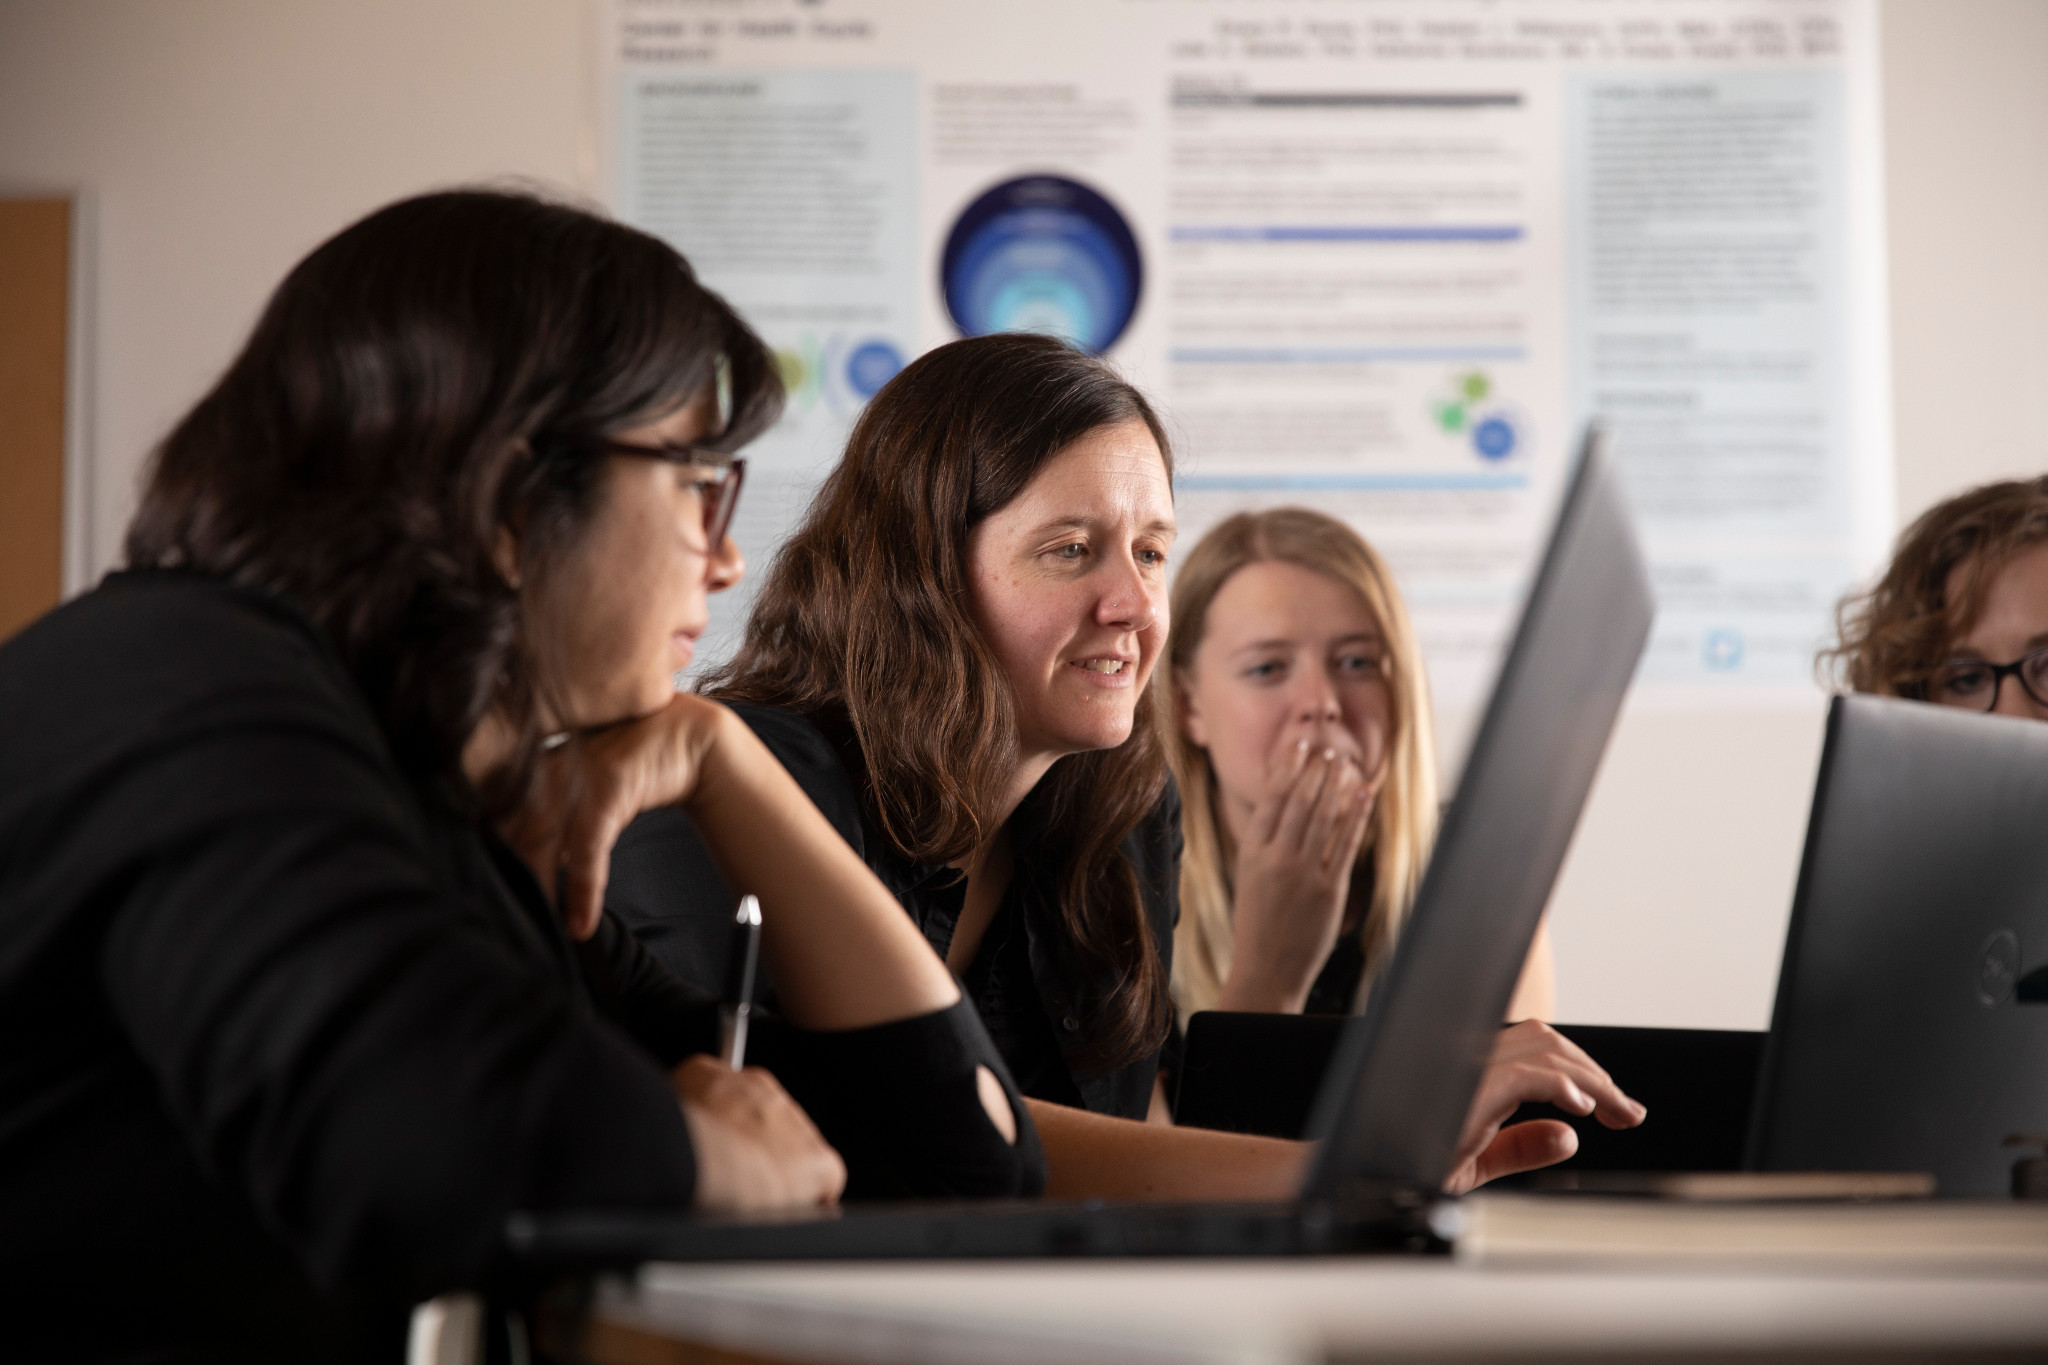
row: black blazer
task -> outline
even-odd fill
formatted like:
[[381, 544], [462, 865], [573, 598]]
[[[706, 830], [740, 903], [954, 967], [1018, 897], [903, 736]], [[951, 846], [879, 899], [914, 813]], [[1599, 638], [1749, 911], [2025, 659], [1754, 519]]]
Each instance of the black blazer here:
[[714, 1012], [664, 974], [614, 922], [584, 949], [572, 949], [522, 863], [496, 840], [405, 780], [359, 690], [320, 635], [281, 603], [192, 574], [122, 573], [0, 646], [0, 1300], [13, 1302], [0, 1331], [24, 1355], [82, 1359], [151, 1347], [303, 1359], [396, 1347], [410, 1300], [493, 1275], [504, 1216], [518, 1207], [685, 1207], [696, 1179], [686, 1127], [660, 1065], [714, 1044]]
[[[1145, 1118], [1160, 1060], [1158, 1051], [1111, 1070], [1091, 1070], [1070, 1058], [1084, 1042], [1095, 984], [1082, 979], [1067, 962], [1055, 882], [1061, 852], [1037, 836], [1038, 812], [1029, 799], [1011, 821], [1015, 867], [1010, 891], [964, 985], [1024, 1094], [1134, 1119]], [[667, 809], [644, 814], [627, 829], [614, 849], [606, 904], [677, 978], [699, 989], [718, 990], [735, 903], [685, 813]], [[794, 712], [739, 703], [734, 708], [784, 765], [826, 817], [894, 894], [943, 959], [960, 912], [964, 886], [952, 868], [917, 866], [897, 855], [884, 835], [867, 824], [850, 770], [859, 755], [839, 749], [811, 720]], [[1153, 943], [1170, 972], [1182, 839], [1179, 796], [1170, 779], [1164, 795], [1122, 845], [1136, 873]]]

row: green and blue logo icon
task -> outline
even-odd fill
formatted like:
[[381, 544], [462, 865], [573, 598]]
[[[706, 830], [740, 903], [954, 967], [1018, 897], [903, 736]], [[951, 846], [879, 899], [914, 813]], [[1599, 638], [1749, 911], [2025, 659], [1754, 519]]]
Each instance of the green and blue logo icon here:
[[1436, 426], [1447, 435], [1466, 438], [1475, 454], [1489, 463], [1500, 463], [1511, 457], [1525, 444], [1520, 420], [1512, 410], [1500, 403], [1493, 380], [1484, 370], [1473, 370], [1454, 375], [1447, 396], [1434, 401], [1430, 410]]

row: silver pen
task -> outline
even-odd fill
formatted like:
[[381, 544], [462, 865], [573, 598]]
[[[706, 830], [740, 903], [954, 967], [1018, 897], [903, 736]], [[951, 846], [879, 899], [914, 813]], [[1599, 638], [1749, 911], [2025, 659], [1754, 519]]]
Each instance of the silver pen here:
[[737, 1071], [743, 1067], [758, 964], [760, 934], [762, 921], [758, 899], [751, 893], [740, 898], [735, 918], [735, 931], [730, 948], [724, 1001], [721, 1007], [721, 1052], [730, 1069]]

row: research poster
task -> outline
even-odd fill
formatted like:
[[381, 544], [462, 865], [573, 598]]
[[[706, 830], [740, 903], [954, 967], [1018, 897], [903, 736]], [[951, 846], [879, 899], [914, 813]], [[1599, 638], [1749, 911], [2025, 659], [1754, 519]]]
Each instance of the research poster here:
[[[603, 190], [620, 216], [673, 242], [776, 348], [791, 397], [783, 423], [753, 447], [737, 533], [758, 577], [836, 455], [861, 405], [912, 357], [958, 336], [1007, 328], [1050, 332], [1108, 357], [1159, 402], [1174, 440], [1183, 548], [1235, 509], [1299, 503], [1348, 519], [1389, 558], [1416, 619], [1440, 708], [1455, 722], [1484, 694], [1586, 423], [1605, 423], [1653, 564], [1660, 609], [1636, 704], [1678, 706], [1809, 703], [1834, 602], [1882, 558], [1892, 519], [1875, 12], [1868, 0], [1041, 0], [602, 0], [594, 129]], [[699, 665], [731, 651], [749, 594], [723, 598]]]

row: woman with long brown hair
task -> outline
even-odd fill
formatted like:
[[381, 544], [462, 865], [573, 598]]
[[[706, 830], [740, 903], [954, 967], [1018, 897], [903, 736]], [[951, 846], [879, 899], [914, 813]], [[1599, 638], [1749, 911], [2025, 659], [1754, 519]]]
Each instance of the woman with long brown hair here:
[[[1164, 743], [1184, 802], [1181, 912], [1174, 957], [1174, 995], [1182, 1017], [1206, 1009], [1342, 1014], [1352, 1011], [1388, 957], [1427, 863], [1439, 811], [1434, 728], [1421, 650], [1393, 574], [1379, 554], [1347, 524], [1306, 507], [1282, 507], [1231, 515], [1183, 557], [1172, 590], [1173, 631], [1161, 684]], [[1552, 992], [1547, 932], [1540, 930], [1508, 1018], [1548, 1018]]]
[[[918, 358], [869, 402], [839, 463], [768, 575], [737, 658], [707, 686], [752, 725], [884, 882], [959, 978], [1024, 1091], [1048, 1154], [1050, 1193], [1275, 1197], [1292, 1192], [1304, 1150], [1300, 1144], [1146, 1123], [1171, 1017], [1169, 982], [1179, 876], [1179, 803], [1152, 723], [1150, 678], [1167, 639], [1166, 569], [1174, 538], [1170, 443], [1149, 403], [1105, 364], [1047, 337], [1002, 334], [955, 342]], [[1562, 1123], [1498, 1126], [1522, 1099], [1541, 1098], [1627, 1123], [1640, 1112], [1581, 1052], [1554, 1039], [1489, 1072], [1463, 1136], [1456, 1187], [1568, 1155], [1571, 1133]], [[704, 954], [691, 945], [730, 911], [694, 896], [687, 821], [657, 812], [619, 841], [610, 902], [656, 954], [685, 971]]]

